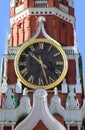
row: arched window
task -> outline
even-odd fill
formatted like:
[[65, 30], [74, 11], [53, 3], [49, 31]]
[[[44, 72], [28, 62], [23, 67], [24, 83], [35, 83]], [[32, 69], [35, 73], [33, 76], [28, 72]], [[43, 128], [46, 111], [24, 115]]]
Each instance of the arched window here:
[[35, 7], [38, 7], [43, 8], [47, 7], [47, 0], [35, 0]]

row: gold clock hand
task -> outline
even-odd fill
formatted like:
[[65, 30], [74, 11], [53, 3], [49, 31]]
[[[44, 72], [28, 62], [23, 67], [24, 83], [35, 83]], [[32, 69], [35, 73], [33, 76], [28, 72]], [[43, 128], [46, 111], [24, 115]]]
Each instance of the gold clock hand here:
[[44, 64], [43, 63], [41, 59], [40, 58], [38, 59], [35, 54], [34, 54], [31, 52], [28, 53], [32, 56], [30, 57], [34, 58], [40, 65], [43, 64], [43, 65], [46, 69], [46, 65]]
[[31, 52], [28, 53], [31, 55], [32, 59], [33, 58], [40, 64], [41, 64], [40, 60]]
[[46, 66], [43, 62], [40, 56], [39, 57], [40, 62], [41, 60], [41, 65], [40, 63], [42, 70], [43, 74], [47, 84], [48, 84], [48, 82], [46, 72], [45, 70]]
[[44, 66], [43, 65], [42, 63], [41, 65], [42, 71], [47, 84], [48, 84], [47, 76], [45, 70]]
[[39, 56], [40, 63], [45, 69], [47, 67], [43, 62], [41, 58], [41, 56]]

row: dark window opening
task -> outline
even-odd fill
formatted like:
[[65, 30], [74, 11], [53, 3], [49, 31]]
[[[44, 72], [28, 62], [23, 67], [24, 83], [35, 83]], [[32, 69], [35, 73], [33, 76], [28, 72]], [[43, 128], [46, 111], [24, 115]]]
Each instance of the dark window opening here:
[[36, 7], [47, 7], [47, 4], [45, 3], [36, 3]]
[[65, 29], [65, 23], [63, 21], [62, 26], [62, 28]]
[[22, 27], [22, 23], [19, 24], [19, 29], [23, 28]]

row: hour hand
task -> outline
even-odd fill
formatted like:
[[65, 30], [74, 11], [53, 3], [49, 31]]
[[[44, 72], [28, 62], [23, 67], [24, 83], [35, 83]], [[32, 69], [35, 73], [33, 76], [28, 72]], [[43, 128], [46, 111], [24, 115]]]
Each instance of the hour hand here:
[[40, 63], [45, 69], [47, 67], [43, 62], [41, 58], [41, 56], [39, 56]]
[[46, 82], [48, 85], [48, 81], [45, 69], [46, 67], [46, 66], [43, 62], [40, 56], [39, 57], [39, 58], [41, 62], [41, 65], [40, 63], [42, 71]]

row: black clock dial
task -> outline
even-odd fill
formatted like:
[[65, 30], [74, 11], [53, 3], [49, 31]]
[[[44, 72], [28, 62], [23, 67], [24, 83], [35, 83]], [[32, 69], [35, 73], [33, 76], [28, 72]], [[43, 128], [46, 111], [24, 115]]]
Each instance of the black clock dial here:
[[[55, 82], [55, 85], [59, 84], [62, 79], [65, 75], [66, 74], [65, 67], [67, 64], [67, 63], [64, 51], [59, 46], [59, 45], [51, 44], [52, 43], [48, 41], [50, 40], [43, 40], [39, 39], [35, 42], [31, 42], [31, 44], [26, 44], [26, 46], [22, 47], [19, 54], [18, 55], [16, 59], [17, 59], [16, 65], [15, 67], [18, 72], [18, 75], [23, 83], [28, 87], [36, 88], [41, 87], [48, 88], [52, 88]], [[57, 82], [58, 80], [58, 84]]]

